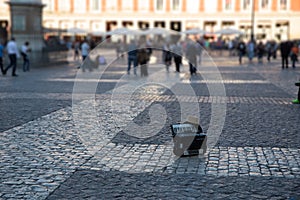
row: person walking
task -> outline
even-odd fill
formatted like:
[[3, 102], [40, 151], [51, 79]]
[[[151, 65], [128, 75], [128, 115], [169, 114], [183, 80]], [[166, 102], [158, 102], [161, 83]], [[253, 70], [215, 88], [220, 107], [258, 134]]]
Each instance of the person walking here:
[[288, 58], [290, 54], [291, 47], [289, 41], [283, 41], [280, 45], [280, 50], [282, 61], [282, 69], [287, 68], [288, 68]]
[[188, 59], [190, 72], [191, 75], [195, 74], [196, 76], [197, 66], [197, 50], [196, 46], [193, 42], [189, 42], [187, 45], [186, 54], [186, 58]]
[[129, 45], [128, 46], [127, 50], [128, 60], [127, 74], [130, 75], [131, 65], [132, 63], [133, 65], [134, 71], [134, 75], [138, 75], [136, 73], [136, 69], [138, 64], [137, 57], [137, 45], [136, 45], [134, 40], [131, 40]]
[[[84, 62], [88, 55], [90, 50], [90, 47], [87, 41], [88, 40], [84, 40], [84, 41], [81, 46], [81, 52], [83, 65], [82, 63], [82, 70], [84, 73], [85, 69], [85, 65]], [[88, 67], [91, 72], [91, 66], [88, 66]]]
[[138, 63], [140, 66], [141, 77], [145, 77], [148, 76], [148, 64], [150, 57], [149, 58], [149, 53], [146, 47], [146, 45], [141, 45], [137, 52], [137, 57]]
[[12, 76], [17, 77], [18, 75], [16, 74], [17, 62], [17, 58], [21, 57], [20, 56], [19, 51], [16, 44], [15, 39], [13, 36], [10, 41], [8, 43], [6, 49], [7, 47], [7, 52], [10, 60], [10, 64], [2, 71], [3, 75], [6, 75], [8, 69], [12, 67]]
[[173, 54], [173, 57], [175, 65], [175, 70], [176, 72], [180, 72], [180, 66], [182, 63], [182, 48], [180, 42], [177, 42], [177, 43], [171, 46], [171, 50]]
[[252, 61], [255, 54], [255, 45], [253, 41], [254, 40], [250, 40], [247, 45], [247, 51], [248, 55], [249, 63], [252, 64]]
[[263, 63], [263, 58], [265, 50], [264, 44], [261, 42], [260, 41], [257, 47], [257, 51], [258, 63]]
[[170, 46], [169, 44], [165, 44], [163, 47], [163, 55], [162, 55], [164, 63], [166, 67], [166, 71], [169, 72], [169, 68], [172, 64], [172, 55], [171, 51]]
[[0, 40], [0, 68], [3, 75], [4, 71], [3, 62], [4, 58], [3, 60], [4, 56], [4, 46]]
[[298, 54], [299, 52], [298, 45], [295, 43], [292, 48], [291, 51], [291, 55], [292, 67], [295, 68], [296, 67], [295, 64], [298, 60]]
[[28, 53], [32, 50], [29, 47], [29, 43], [27, 40], [24, 44], [23, 46], [22, 44], [21, 50], [21, 54], [23, 58], [23, 71], [25, 72], [30, 70], [30, 63]]
[[74, 61], [75, 61], [79, 60], [80, 56], [79, 55], [80, 45], [79, 41], [76, 40], [74, 43]]
[[238, 45], [237, 47], [239, 58], [239, 64], [242, 64], [242, 57], [245, 55], [246, 51], [246, 47], [245, 42], [241, 40]]

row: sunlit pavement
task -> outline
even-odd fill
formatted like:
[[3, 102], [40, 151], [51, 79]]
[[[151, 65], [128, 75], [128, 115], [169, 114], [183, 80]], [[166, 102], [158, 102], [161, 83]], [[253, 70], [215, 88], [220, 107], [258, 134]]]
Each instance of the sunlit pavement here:
[[[150, 86], [146, 93], [132, 92], [125, 89], [128, 84], [146, 83], [138, 76], [126, 76], [126, 60], [113, 62], [103, 76], [99, 78], [99, 69], [84, 73], [77, 69], [78, 64], [73, 62], [69, 65], [33, 69], [28, 73], [19, 73], [19, 77], [1, 77], [1, 119], [0, 152], [1, 156], [0, 171], [0, 198], [5, 199], [160, 199], [300, 199], [300, 168], [299, 105], [292, 105], [291, 100], [297, 96], [297, 88], [293, 85], [300, 77], [299, 68], [281, 69], [279, 60], [261, 65], [256, 63], [249, 65], [245, 58], [243, 64], [239, 66], [237, 57], [213, 57], [223, 80], [204, 80], [205, 75], [215, 73], [208, 65], [198, 66], [198, 75], [190, 78], [187, 65], [180, 74], [174, 73], [174, 65], [168, 74], [162, 65], [152, 63], [149, 67], [150, 77], [158, 73], [161, 77], [178, 78], [182, 84], [190, 84], [195, 91], [196, 96], [187, 95], [184, 91], [177, 96], [160, 86]], [[208, 153], [198, 156], [177, 158], [172, 153], [172, 141], [169, 125], [176, 122], [180, 113], [177, 102], [183, 102], [200, 105], [200, 122], [205, 132], [210, 124], [212, 104], [226, 105], [226, 117], [222, 132], [215, 146], [208, 149]], [[147, 120], [149, 108], [154, 104], [159, 104], [166, 108], [168, 116], [166, 124], [157, 134], [145, 138], [135, 137], [140, 130], [132, 130], [132, 135], [123, 131], [131, 120], [140, 123]], [[89, 85], [97, 84], [93, 101], [84, 98], [76, 104], [72, 103], [72, 97], [76, 72], [77, 76], [76, 82]], [[211, 96], [206, 84], [221, 84], [225, 86], [226, 96]], [[116, 105], [125, 101], [130, 101], [131, 110]], [[116, 94], [116, 87], [120, 88], [121, 93]], [[112, 55], [113, 51], [109, 51], [106, 56]]]

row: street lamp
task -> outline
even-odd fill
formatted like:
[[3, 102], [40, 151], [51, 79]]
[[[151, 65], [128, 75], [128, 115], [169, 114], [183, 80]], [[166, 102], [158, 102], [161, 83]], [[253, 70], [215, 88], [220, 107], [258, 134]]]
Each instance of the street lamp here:
[[253, 43], [254, 39], [254, 26], [255, 12], [255, 0], [252, 0], [252, 4], [251, 17], [251, 40]]

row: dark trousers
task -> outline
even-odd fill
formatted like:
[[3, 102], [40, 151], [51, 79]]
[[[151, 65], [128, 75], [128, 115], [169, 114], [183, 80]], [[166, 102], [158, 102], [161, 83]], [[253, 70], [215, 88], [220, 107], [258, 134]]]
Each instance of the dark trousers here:
[[17, 74], [14, 72], [16, 72], [17, 62], [17, 58], [16, 54], [9, 54], [10, 63], [4, 71], [7, 72], [8, 69], [12, 67], [13, 68], [12, 71], [12, 75], [13, 75]]
[[181, 56], [174, 56], [174, 60], [176, 69], [176, 72], [180, 72], [180, 65], [182, 61], [182, 60]]
[[29, 65], [30, 65], [28, 56], [26, 54], [22, 54], [23, 58], [23, 70], [24, 72], [29, 71]]
[[287, 69], [288, 67], [288, 56], [282, 56], [282, 68], [286, 67]]
[[133, 62], [134, 74], [136, 74], [136, 69], [138, 64], [137, 60], [137, 56], [135, 56], [129, 55], [128, 58], [128, 64], [127, 71], [129, 74], [131, 67], [131, 65]]

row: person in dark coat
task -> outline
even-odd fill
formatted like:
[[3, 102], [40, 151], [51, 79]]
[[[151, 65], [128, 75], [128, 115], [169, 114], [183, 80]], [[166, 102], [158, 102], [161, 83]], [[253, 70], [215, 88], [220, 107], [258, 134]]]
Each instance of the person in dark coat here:
[[242, 64], [242, 58], [246, 53], [246, 45], [244, 41], [240, 41], [238, 44], [237, 48], [239, 57], [239, 63]]
[[263, 62], [263, 58], [265, 50], [265, 48], [262, 42], [259, 42], [258, 46], [257, 47], [257, 53], [258, 59], [258, 63], [262, 63]]
[[145, 45], [142, 45], [140, 49], [138, 49], [137, 53], [137, 57], [138, 65], [140, 65], [141, 76], [144, 77], [144, 76], [148, 76], [148, 62], [150, 57], [149, 56], [149, 52]]
[[291, 45], [289, 41], [285, 41], [280, 44], [280, 49], [282, 61], [282, 69], [286, 68], [284, 67], [288, 68], [288, 60], [290, 53], [291, 49]]
[[186, 52], [186, 58], [187, 58], [189, 63], [190, 73], [191, 75], [195, 74], [196, 76], [197, 66], [197, 58], [198, 52], [196, 46], [196, 44], [192, 42], [191, 42], [187, 45]]

